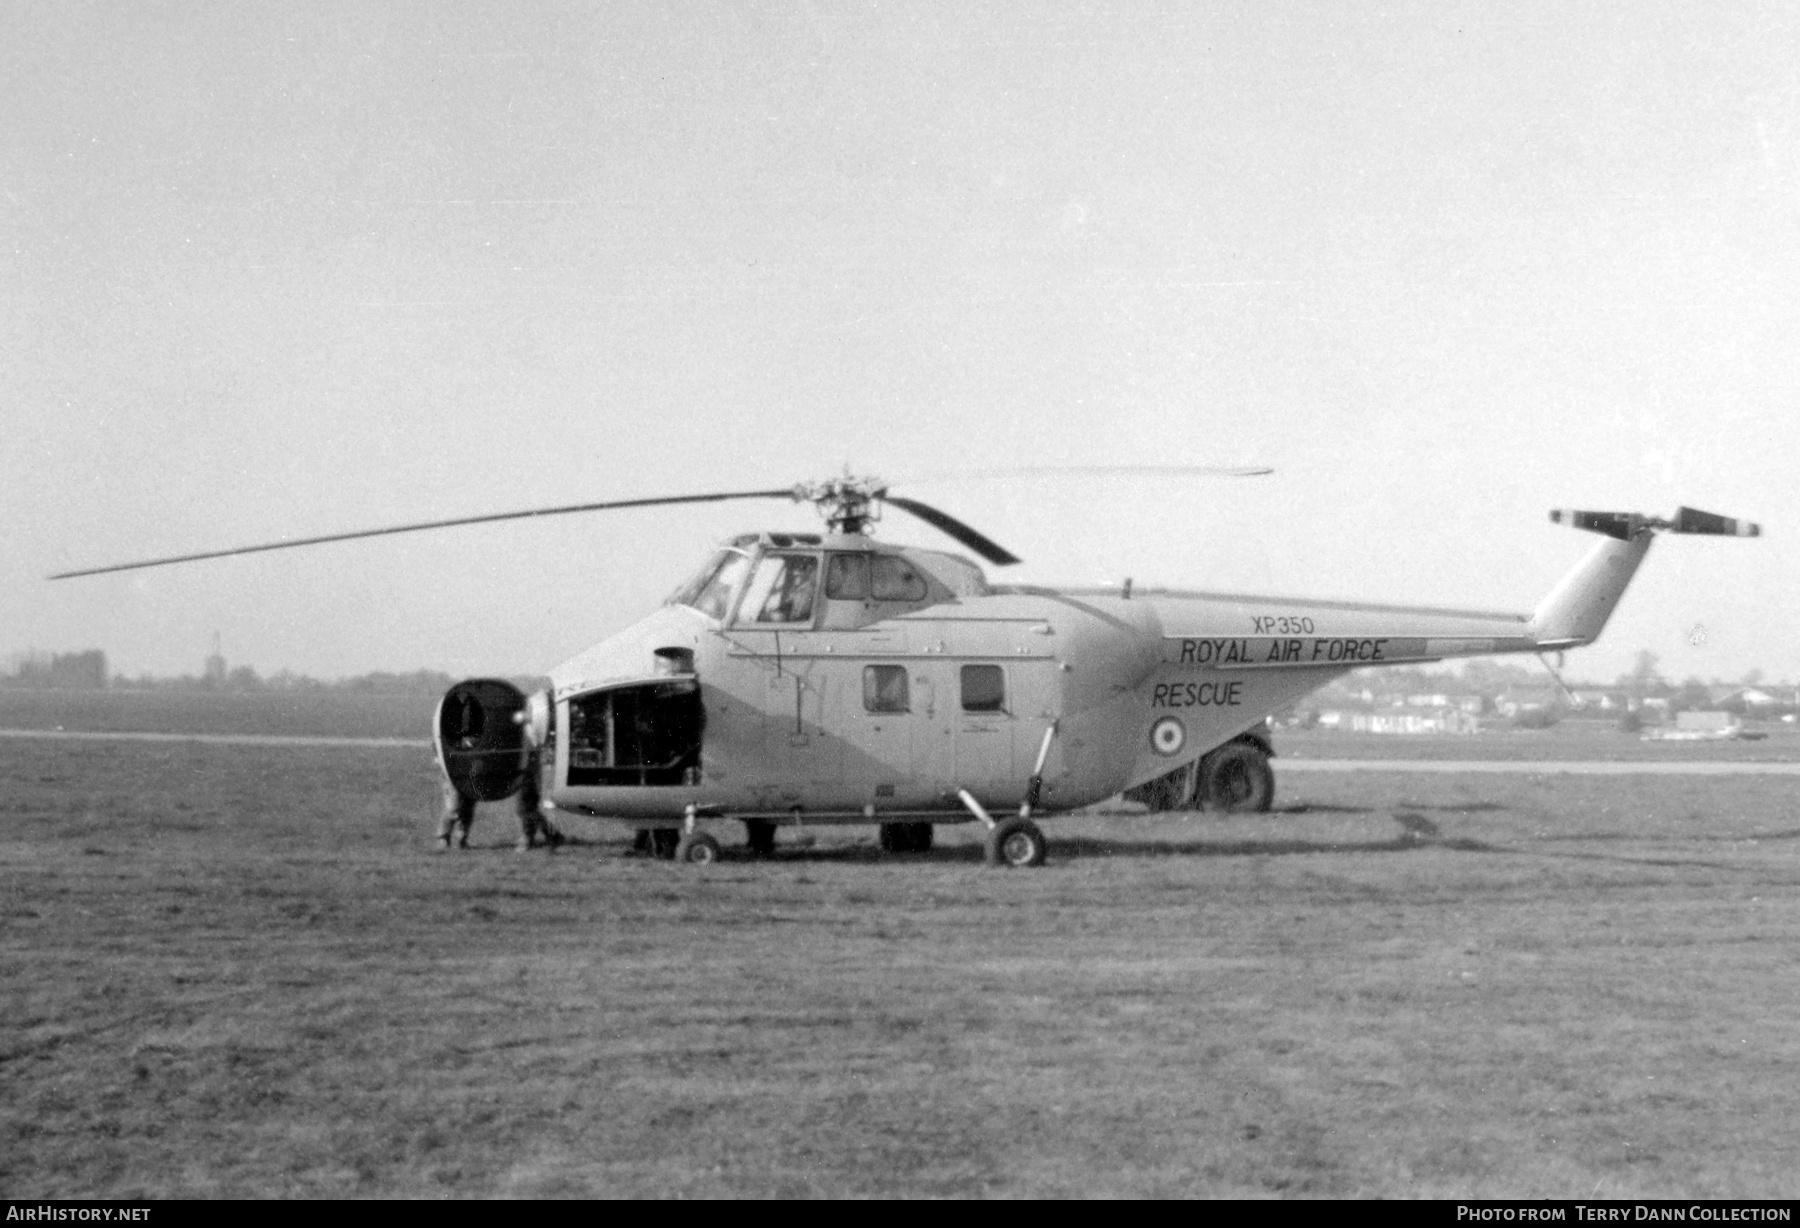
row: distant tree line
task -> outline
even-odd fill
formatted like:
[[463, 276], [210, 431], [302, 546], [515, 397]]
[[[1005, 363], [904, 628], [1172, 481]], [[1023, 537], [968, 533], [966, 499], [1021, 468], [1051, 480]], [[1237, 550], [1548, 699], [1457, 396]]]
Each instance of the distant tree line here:
[[55, 654], [33, 651], [17, 654], [10, 658], [8, 671], [0, 677], [0, 686], [40, 689], [104, 689], [108, 682], [107, 658], [105, 652], [95, 649], [80, 652]]
[[100, 649], [67, 653], [50, 653], [34, 650], [11, 655], [0, 678], [0, 687], [31, 689], [178, 691], [241, 693], [264, 692], [351, 692], [373, 694], [441, 694], [459, 679], [441, 671], [422, 669], [410, 672], [379, 671], [337, 680], [321, 680], [284, 669], [264, 678], [252, 667], [242, 666], [201, 675], [159, 676], [144, 674], [134, 677], [109, 673], [107, 655]]
[[142, 675], [131, 679], [119, 674], [112, 679], [114, 689], [218, 692], [233, 693], [282, 692], [348, 692], [372, 694], [440, 694], [459, 680], [445, 672], [423, 669], [410, 672], [378, 671], [343, 679], [322, 680], [283, 669], [265, 678], [250, 666], [236, 666], [217, 678], [192, 675], [165, 677]]

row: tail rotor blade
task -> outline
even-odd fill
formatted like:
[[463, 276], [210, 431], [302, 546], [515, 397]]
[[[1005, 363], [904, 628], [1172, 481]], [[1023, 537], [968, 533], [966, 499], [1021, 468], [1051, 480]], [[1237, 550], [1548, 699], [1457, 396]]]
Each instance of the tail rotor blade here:
[[1551, 522], [1602, 534], [1621, 540], [1629, 540], [1644, 525], [1645, 517], [1629, 513], [1564, 509], [1555, 509], [1548, 514]]
[[1681, 533], [1749, 537], [1760, 536], [1760, 526], [1756, 523], [1740, 520], [1686, 507], [1679, 507], [1670, 526], [1670, 532]]
[[1549, 515], [1552, 522], [1628, 541], [1643, 531], [1664, 531], [1681, 534], [1758, 537], [1761, 531], [1758, 524], [1681, 506], [1672, 519], [1667, 520], [1639, 513], [1612, 512], [1565, 509], [1552, 510]]

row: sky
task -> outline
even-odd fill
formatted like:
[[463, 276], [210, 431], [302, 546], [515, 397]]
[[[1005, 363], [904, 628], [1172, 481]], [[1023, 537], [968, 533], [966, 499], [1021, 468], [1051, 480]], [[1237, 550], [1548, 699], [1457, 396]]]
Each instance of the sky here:
[[[1648, 648], [1669, 677], [1800, 679], [1800, 495], [1800, 14], [1788, 4], [1165, 4], [90, 4], [21, 0], [0, 12], [0, 654], [104, 648], [116, 672], [197, 673], [216, 633], [231, 664], [331, 677], [425, 667], [472, 675], [541, 673], [654, 608], [720, 539], [746, 530], [814, 528], [811, 510], [775, 501], [622, 512], [395, 537], [50, 584], [52, 571], [404, 522], [595, 500], [782, 486], [845, 472], [878, 475], [970, 522], [1026, 560], [996, 580], [1136, 584], [1528, 611], [1593, 540], [1547, 522], [1556, 506], [1671, 514], [1680, 503], [1762, 522], [1763, 539], [1662, 539], [1598, 645], [1569, 655], [1569, 675], [1611, 679]], [[1071, 476], [978, 481], [944, 474], [1005, 466], [1252, 464], [1277, 470], [1257, 479]], [[882, 537], [947, 548], [935, 531], [891, 513]]]

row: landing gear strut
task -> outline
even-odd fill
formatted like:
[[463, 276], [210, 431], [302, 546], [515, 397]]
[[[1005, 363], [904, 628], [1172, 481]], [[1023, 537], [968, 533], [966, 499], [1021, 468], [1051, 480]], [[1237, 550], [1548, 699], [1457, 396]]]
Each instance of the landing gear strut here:
[[984, 846], [986, 863], [991, 866], [1013, 867], [1042, 866], [1047, 852], [1047, 843], [1040, 829], [1029, 819], [1030, 802], [1024, 803], [1018, 816], [997, 821], [968, 790], [958, 790], [958, 796], [968, 810], [988, 827]]

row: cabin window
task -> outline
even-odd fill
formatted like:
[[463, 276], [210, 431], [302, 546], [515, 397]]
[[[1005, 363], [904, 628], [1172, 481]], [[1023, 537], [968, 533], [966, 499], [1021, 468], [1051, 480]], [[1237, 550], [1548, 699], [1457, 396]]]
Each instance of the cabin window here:
[[813, 615], [819, 563], [817, 556], [770, 554], [761, 559], [746, 589], [739, 613], [739, 621], [766, 624], [811, 623]]
[[703, 580], [698, 580], [676, 596], [675, 602], [689, 606], [712, 618], [723, 619], [730, 608], [731, 599], [750, 569], [750, 557], [738, 550], [727, 550], [721, 552], [712, 568]]
[[910, 709], [907, 669], [901, 665], [871, 665], [865, 667], [863, 677], [863, 693], [865, 709], [872, 713], [907, 713]]
[[827, 568], [826, 595], [830, 600], [867, 600], [870, 595], [869, 566], [868, 556], [864, 554], [837, 553], [829, 556]]
[[568, 784], [629, 786], [698, 784], [704, 719], [698, 683], [685, 681], [626, 687], [592, 693], [569, 701]]
[[965, 712], [1005, 712], [1005, 679], [1002, 667], [995, 665], [964, 665], [961, 670], [961, 691], [962, 707]]
[[898, 556], [841, 553], [830, 555], [826, 576], [826, 596], [833, 600], [864, 600], [914, 602], [928, 597], [928, 586], [923, 573], [905, 558]]
[[927, 595], [927, 584], [919, 570], [903, 557], [888, 555], [875, 555], [871, 561], [871, 588], [873, 599], [880, 601], [922, 601]]

